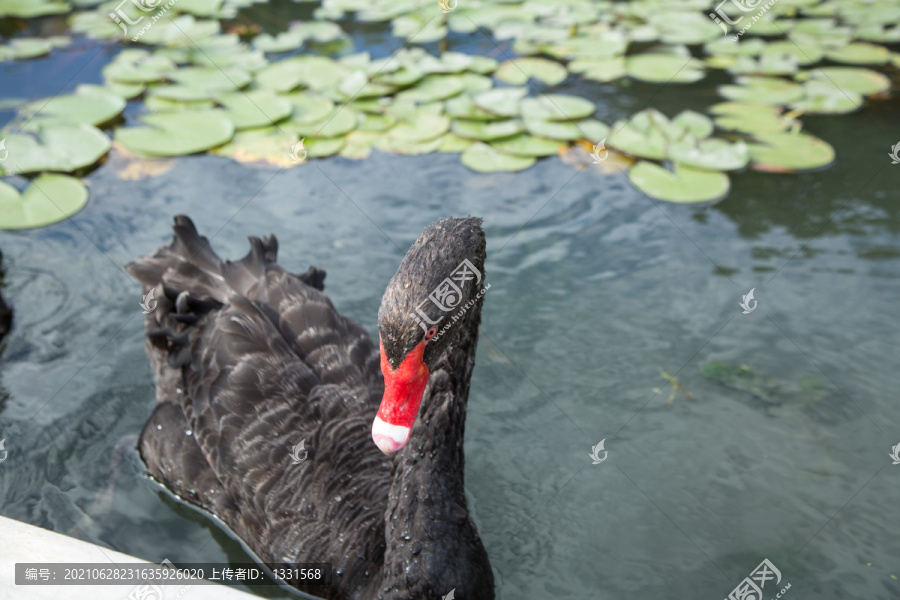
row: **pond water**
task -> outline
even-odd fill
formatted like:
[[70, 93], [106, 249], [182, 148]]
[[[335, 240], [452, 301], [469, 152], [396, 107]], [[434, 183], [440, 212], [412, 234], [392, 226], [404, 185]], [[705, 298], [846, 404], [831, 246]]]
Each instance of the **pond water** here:
[[[222, 257], [235, 259], [247, 252], [247, 235], [277, 234], [281, 263], [294, 272], [315, 265], [327, 270], [326, 290], [338, 308], [374, 333], [380, 296], [405, 251], [427, 224], [442, 216], [481, 215], [488, 238], [488, 292], [470, 400], [465, 446], [467, 495], [495, 572], [498, 598], [722, 599], [766, 558], [779, 569], [786, 598], [895, 598], [900, 596], [900, 468], [887, 456], [900, 439], [897, 301], [900, 296], [900, 169], [886, 155], [900, 137], [899, 103], [893, 99], [870, 102], [855, 116], [804, 118], [804, 127], [836, 147], [837, 163], [826, 171], [801, 175], [739, 174], [727, 199], [714, 206], [683, 206], [650, 201], [614, 169], [577, 168], [554, 156], [519, 174], [481, 175], [469, 170], [451, 153], [402, 158], [376, 152], [365, 162], [332, 157], [287, 170], [255, 168], [210, 155], [180, 158], [141, 178], [115, 149], [107, 163], [86, 177], [92, 199], [72, 220], [40, 230], [0, 234], [6, 272], [4, 292], [16, 313], [0, 362], [0, 432], [10, 456], [0, 467], [0, 514], [154, 561], [249, 562], [241, 547], [206, 518], [172, 500], [144, 475], [133, 442], [154, 405], [154, 381], [144, 351], [139, 287], [121, 266], [169, 241], [172, 215], [189, 214]], [[100, 80], [99, 69], [119, 51], [116, 45], [80, 42], [45, 59], [0, 64], [0, 98], [36, 98]], [[577, 93], [596, 99], [599, 119], [612, 123], [651, 104], [669, 114], [714, 103], [714, 77], [689, 89], [636, 84], [579, 85]], [[359, 30], [357, 37], [383, 55], [396, 45], [384, 32]], [[451, 40], [453, 49], [490, 54], [492, 43]], [[595, 465], [588, 454], [602, 439], [608, 459]], [[745, 315], [739, 304], [752, 287], [757, 308]], [[287, 598], [277, 587], [253, 593]], [[661, 372], [678, 379], [672, 403], [669, 381]], [[769, 581], [766, 598], [779, 591]], [[14, 115], [0, 111], [0, 125]]]

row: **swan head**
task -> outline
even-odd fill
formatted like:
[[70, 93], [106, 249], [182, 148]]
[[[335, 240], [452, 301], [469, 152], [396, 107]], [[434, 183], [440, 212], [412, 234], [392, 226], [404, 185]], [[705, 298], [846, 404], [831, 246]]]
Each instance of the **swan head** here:
[[381, 364], [385, 387], [384, 395], [372, 428], [373, 441], [386, 454], [392, 454], [403, 448], [409, 440], [429, 378], [444, 352], [459, 335], [461, 330], [472, 325], [466, 314], [477, 310], [479, 297], [485, 292], [484, 279], [485, 239], [479, 218], [450, 218], [439, 220], [428, 227], [411, 247], [386, 289], [379, 312], [379, 328]]

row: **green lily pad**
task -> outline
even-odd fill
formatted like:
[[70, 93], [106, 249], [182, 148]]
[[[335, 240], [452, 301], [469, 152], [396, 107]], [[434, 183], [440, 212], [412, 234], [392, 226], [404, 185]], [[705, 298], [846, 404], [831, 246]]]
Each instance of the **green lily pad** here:
[[148, 156], [178, 156], [196, 153], [221, 145], [229, 141], [234, 133], [234, 126], [222, 110], [207, 110], [205, 111], [190, 111], [142, 115], [140, 119], [150, 127], [133, 127], [117, 129], [115, 139], [132, 152]]
[[226, 92], [236, 90], [244, 87], [253, 79], [247, 72], [233, 67], [222, 69], [214, 67], [183, 67], [168, 73], [167, 78], [186, 87], [213, 92]]
[[709, 111], [716, 116], [714, 120], [718, 127], [725, 130], [756, 134], [776, 133], [787, 129], [792, 125], [783, 116], [779, 107], [757, 103], [735, 102], [723, 102], [710, 107]]
[[768, 43], [763, 50], [761, 56], [788, 56], [792, 58], [797, 65], [805, 66], [817, 63], [824, 57], [824, 49], [816, 42], [814, 38], [796, 36], [790, 40], [777, 41]]
[[405, 141], [420, 142], [433, 139], [442, 135], [447, 132], [450, 127], [450, 120], [446, 116], [423, 113], [415, 113], [414, 118], [400, 122], [390, 130], [389, 136]]
[[739, 85], [727, 85], [719, 86], [718, 93], [722, 96], [733, 101], [758, 103], [778, 105], [796, 101], [804, 96], [804, 87], [796, 83], [775, 77], [751, 77], [739, 77], [737, 81]]
[[442, 144], [444, 136], [439, 136], [430, 140], [418, 141], [405, 140], [387, 135], [383, 135], [376, 140], [374, 145], [378, 149], [385, 152], [408, 155], [415, 155], [428, 154], [437, 151]]
[[628, 176], [632, 183], [640, 190], [652, 198], [677, 203], [711, 202], [725, 197], [730, 189], [730, 182], [728, 176], [720, 172], [698, 169], [674, 163], [674, 171], [669, 171], [654, 163], [646, 161], [638, 161], [629, 171]]
[[561, 122], [547, 121], [536, 119], [525, 119], [524, 124], [526, 131], [533, 136], [563, 141], [574, 141], [586, 137], [574, 122]]
[[516, 156], [503, 152], [484, 143], [479, 142], [472, 145], [461, 153], [461, 162], [472, 170], [484, 173], [511, 171], [520, 171], [528, 168], [534, 164], [536, 160], [534, 157]]
[[824, 79], [819, 79], [806, 82], [803, 87], [805, 94], [803, 98], [791, 104], [791, 108], [802, 110], [806, 114], [843, 114], [855, 111], [863, 105], [863, 97], [860, 93], [842, 89], [830, 80]]
[[37, 137], [20, 134], [5, 135], [8, 157], [0, 166], [9, 174], [29, 173], [44, 171], [72, 172], [96, 163], [110, 149], [110, 139], [98, 129], [90, 125], [50, 118], [36, 118], [26, 124], [24, 131]]
[[454, 120], [451, 127], [452, 132], [460, 137], [475, 140], [488, 141], [508, 137], [524, 131], [524, 124], [519, 119], [507, 119], [509, 120], [489, 121], [480, 121]]
[[173, 61], [165, 57], [152, 55], [146, 51], [126, 49], [119, 53], [114, 60], [103, 68], [103, 75], [109, 81], [127, 84], [143, 84], [161, 81], [170, 73], [178, 69]]
[[292, 114], [293, 107], [290, 101], [267, 90], [252, 90], [247, 92], [236, 92], [222, 95], [217, 98], [218, 103], [224, 107], [226, 115], [232, 122], [237, 130], [265, 127], [281, 121]]
[[744, 168], [749, 163], [749, 156], [746, 144], [742, 141], [734, 143], [719, 139], [698, 140], [691, 138], [671, 142], [668, 148], [668, 156], [674, 162], [691, 167], [716, 171], [730, 171]]
[[103, 86], [92, 84], [80, 84], [76, 89], [76, 94], [110, 94], [118, 96], [123, 99], [127, 100], [135, 98], [143, 93], [147, 87], [143, 84], [122, 84], [114, 82], [108, 82]]
[[460, 153], [476, 142], [472, 140], [459, 137], [452, 133], [446, 133], [441, 139], [441, 143], [437, 150], [438, 152], [447, 153]]
[[527, 89], [522, 87], [511, 87], [509, 88], [500, 88], [480, 93], [473, 97], [473, 101], [475, 105], [483, 110], [502, 117], [511, 117], [518, 116], [520, 109], [520, 102], [527, 94]]
[[293, 149], [299, 138], [294, 134], [286, 133], [275, 127], [264, 127], [236, 132], [233, 138], [224, 145], [210, 150], [210, 153], [230, 157], [241, 163], [266, 163], [278, 166], [287, 167], [297, 163], [292, 158]]
[[86, 205], [88, 198], [88, 190], [79, 179], [59, 174], [44, 173], [33, 180], [21, 195], [12, 186], [0, 181], [0, 229], [10, 230], [36, 228], [53, 224], [70, 217], [81, 210]]
[[760, 143], [747, 146], [755, 169], [778, 172], [790, 172], [822, 168], [832, 163], [835, 156], [834, 149], [826, 142], [811, 135], [797, 132], [791, 133], [756, 134], [755, 137]]
[[118, 96], [108, 93], [103, 93], [96, 91], [84, 90], [84, 93], [68, 94], [37, 100], [24, 105], [21, 110], [27, 116], [31, 117], [37, 115], [49, 117], [58, 117], [90, 125], [100, 125], [109, 121], [118, 116], [125, 107], [125, 100]]
[[877, 71], [863, 68], [851, 67], [823, 67], [796, 75], [797, 80], [826, 80], [832, 82], [840, 89], [864, 95], [878, 94], [889, 91], [891, 87], [890, 79]]
[[512, 60], [508, 60], [501, 64], [494, 74], [496, 78], [504, 82], [515, 85], [523, 85], [530, 79], [535, 79], [549, 85], [556, 85], [565, 80], [568, 74], [566, 68], [554, 61], [546, 59], [531, 57], [523, 57]]
[[33, 18], [47, 15], [58, 14], [65, 14], [70, 10], [70, 6], [66, 2], [59, 0], [4, 0], [0, 5], [0, 18], [5, 17]]
[[463, 79], [455, 75], [428, 75], [420, 80], [415, 86], [398, 94], [396, 98], [417, 102], [431, 102], [439, 100], [443, 100], [455, 96], [464, 90], [465, 86]]
[[445, 112], [449, 117], [457, 119], [475, 120], [486, 121], [496, 120], [499, 116], [480, 108], [475, 104], [471, 96], [465, 94], [461, 94], [445, 101]]
[[[708, 117], [695, 111], [685, 110], [674, 117], [671, 122], [681, 130], [686, 132], [697, 138], [704, 138], [710, 136], [714, 130], [714, 124]], [[679, 131], [674, 137], [681, 137]]]
[[380, 137], [380, 133], [368, 131], [354, 131], [346, 135], [345, 139], [346, 143], [339, 153], [341, 156], [357, 160], [363, 160], [369, 157], [376, 140]]
[[334, 107], [334, 103], [330, 100], [326, 98], [305, 92], [289, 94], [282, 96], [291, 103], [293, 110], [291, 116], [291, 120], [300, 123], [311, 123], [320, 121], [328, 116], [332, 111]]
[[730, 72], [741, 75], [792, 75], [798, 71], [798, 62], [793, 56], [785, 55], [772, 55], [763, 55], [756, 59], [746, 56], [740, 56], [726, 69]]
[[571, 62], [568, 66], [570, 71], [577, 73], [581, 73], [585, 79], [601, 82], [609, 82], [626, 76], [626, 65], [624, 57], [612, 57], [605, 58], [579, 59]]
[[652, 53], [646, 54], [633, 55], [626, 58], [626, 72], [632, 78], [651, 83], [691, 83], [702, 79], [705, 75], [703, 62], [694, 58], [681, 56], [673, 54], [663, 54]]
[[335, 89], [344, 78], [351, 73], [352, 69], [326, 57], [310, 55], [306, 56], [294, 57], [279, 61], [259, 71], [254, 76], [259, 87], [279, 92], [291, 91], [301, 85], [312, 90], [323, 91]]
[[836, 62], [851, 64], [882, 64], [888, 62], [891, 57], [890, 51], [885, 47], [862, 42], [855, 42], [839, 48], [829, 49], [826, 53], [826, 57]]
[[335, 107], [330, 113], [320, 120], [312, 122], [299, 122], [292, 119], [281, 124], [281, 128], [287, 131], [293, 131], [302, 137], [333, 138], [344, 135], [355, 129], [359, 121], [359, 114], [349, 107]]
[[359, 122], [357, 126], [359, 131], [370, 132], [380, 132], [387, 131], [397, 123], [397, 119], [389, 115], [383, 114], [368, 114], [364, 113], [360, 115]]
[[586, 119], [574, 123], [581, 133], [581, 139], [587, 140], [592, 142], [592, 144], [607, 137], [610, 131], [610, 127], [604, 123], [594, 119]]
[[540, 157], [556, 155], [560, 149], [565, 147], [565, 144], [559, 141], [536, 137], [526, 134], [520, 134], [511, 137], [498, 140], [491, 143], [491, 146], [503, 153], [516, 156], [535, 157]]
[[596, 110], [594, 103], [580, 97], [560, 94], [550, 94], [531, 98], [522, 99], [520, 107], [523, 118], [548, 121], [566, 121], [580, 119], [593, 115]]
[[314, 137], [306, 140], [307, 158], [323, 158], [337, 154], [345, 147], [346, 143], [345, 137], [342, 136], [338, 137]]
[[606, 146], [632, 156], [660, 160], [664, 160], [667, 156], [667, 139], [661, 130], [655, 127], [642, 128], [639, 123], [635, 123], [633, 117], [631, 121], [619, 121], [613, 124], [610, 134], [607, 138]]
[[264, 52], [273, 53], [279, 53], [299, 49], [304, 43], [306, 38], [303, 32], [296, 27], [291, 27], [286, 31], [282, 32], [274, 36], [269, 34], [263, 33], [256, 36], [252, 42], [253, 47]]

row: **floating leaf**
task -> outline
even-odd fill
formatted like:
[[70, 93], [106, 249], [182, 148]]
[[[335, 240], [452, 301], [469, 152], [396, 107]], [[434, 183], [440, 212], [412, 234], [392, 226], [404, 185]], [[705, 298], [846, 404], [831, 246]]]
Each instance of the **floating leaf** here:
[[859, 108], [863, 103], [862, 95], [856, 92], [842, 89], [835, 85], [831, 80], [822, 79], [808, 81], [803, 87], [805, 93], [804, 97], [795, 102], [791, 103], [791, 107], [798, 110], [802, 110], [805, 114], [842, 114], [852, 112]]
[[586, 79], [602, 82], [609, 82], [620, 78], [626, 76], [626, 65], [624, 57], [613, 57], [610, 58], [579, 59], [571, 62], [568, 66], [570, 71], [580, 73]]
[[299, 123], [311, 123], [320, 121], [329, 115], [332, 111], [334, 107], [334, 103], [330, 99], [304, 92], [285, 95], [283, 97], [291, 103], [293, 108], [291, 116], [291, 120]]
[[146, 51], [126, 49], [119, 53], [114, 60], [103, 68], [104, 77], [115, 82], [129, 84], [139, 84], [157, 82], [162, 80], [171, 72], [175, 71], [177, 67], [173, 61], [165, 57], [152, 55]]
[[882, 64], [888, 62], [891, 57], [890, 51], [884, 47], [872, 44], [861, 42], [855, 42], [839, 48], [829, 49], [826, 53], [826, 57], [836, 62], [852, 64]]
[[234, 133], [234, 126], [222, 110], [202, 110], [142, 115], [140, 119], [150, 127], [139, 127], [121, 128], [116, 131], [115, 138], [129, 150], [138, 154], [149, 156], [177, 156], [196, 153], [221, 145], [229, 141]]
[[70, 9], [69, 5], [65, 1], [49, 0], [4, 0], [0, 5], [0, 18], [6, 17], [32, 18], [54, 14], [66, 14]]
[[498, 150], [506, 154], [517, 156], [536, 157], [551, 156], [556, 154], [566, 145], [559, 141], [536, 137], [526, 134], [520, 134], [510, 137], [492, 142], [491, 145]]
[[11, 134], [5, 136], [8, 155], [2, 166], [9, 174], [49, 171], [72, 172], [96, 163], [110, 149], [110, 140], [103, 132], [88, 124], [63, 121], [51, 118], [35, 118], [25, 125], [25, 132], [34, 134], [36, 138], [21, 134]]
[[443, 135], [429, 140], [421, 141], [412, 141], [384, 135], [375, 140], [375, 147], [380, 150], [387, 152], [408, 155], [415, 155], [426, 154], [437, 151], [443, 142]]
[[671, 160], [680, 164], [701, 169], [724, 171], [743, 169], [749, 162], [749, 156], [746, 144], [742, 141], [732, 143], [719, 139], [698, 140], [691, 138], [671, 142], [668, 148], [668, 155]]
[[475, 143], [473, 140], [461, 138], [452, 133], [447, 133], [442, 139], [440, 146], [437, 149], [438, 152], [454, 153], [460, 153]]
[[445, 112], [449, 117], [460, 119], [490, 121], [491, 120], [496, 120], [498, 116], [479, 107], [475, 104], [471, 96], [465, 94], [461, 94], [445, 101]]
[[499, 116], [506, 117], [513, 117], [519, 114], [521, 100], [527, 95], [527, 89], [519, 87], [512, 87], [508, 88], [501, 88], [480, 93], [472, 98], [476, 106], [486, 111]]
[[524, 119], [525, 130], [533, 136], [564, 141], [573, 141], [586, 137], [578, 127], [576, 123], [570, 122], [561, 122], [547, 121], [536, 119]]
[[345, 106], [335, 108], [321, 120], [312, 122], [301, 122], [290, 120], [279, 125], [286, 131], [292, 131], [303, 137], [334, 138], [348, 133], [356, 128], [359, 120], [359, 115], [351, 108]]
[[630, 55], [626, 60], [626, 71], [631, 78], [653, 83], [691, 83], [704, 78], [704, 66], [702, 62], [692, 57], [685, 57], [672, 54], [651, 54]]
[[646, 161], [638, 161], [628, 172], [629, 179], [639, 189], [650, 197], [670, 202], [681, 203], [711, 202], [722, 198], [728, 193], [730, 186], [729, 178], [723, 173], [694, 168], [674, 163], [674, 171], [669, 171], [654, 163]]
[[739, 77], [737, 81], [739, 85], [727, 85], [719, 86], [718, 91], [721, 96], [734, 101], [749, 102], [769, 104], [786, 104], [798, 100], [804, 96], [804, 87], [793, 82], [774, 77]]
[[241, 69], [232, 67], [223, 69], [212, 67], [183, 67], [168, 73], [167, 78], [186, 87], [213, 92], [226, 92], [235, 90], [245, 87], [252, 79], [250, 75]]
[[780, 172], [790, 172], [813, 169], [824, 167], [832, 163], [835, 156], [834, 150], [829, 144], [818, 138], [804, 133], [774, 133], [772, 134], [758, 134], [754, 137], [761, 143], [748, 145], [753, 167], [758, 170]]
[[565, 80], [568, 74], [566, 68], [556, 62], [546, 59], [530, 57], [523, 57], [503, 62], [493, 75], [498, 79], [509, 84], [522, 85], [530, 79], [535, 79], [549, 85], [556, 85]]
[[364, 131], [353, 131], [346, 136], [346, 142], [339, 154], [344, 157], [358, 160], [362, 160], [369, 157], [375, 142], [379, 138], [380, 134], [376, 132]]
[[710, 107], [709, 111], [716, 115], [715, 122], [718, 127], [725, 130], [742, 132], [754, 134], [775, 133], [788, 129], [793, 123], [783, 117], [779, 107], [755, 103], [733, 102], [723, 102]]
[[291, 115], [293, 108], [291, 102], [286, 99], [266, 90], [254, 90], [246, 92], [236, 92], [222, 95], [217, 98], [218, 103], [225, 107], [225, 114], [238, 130], [264, 127], [278, 122]]
[[795, 79], [802, 80], [827, 80], [834, 83], [840, 89], [865, 95], [871, 95], [889, 91], [891, 86], [890, 79], [881, 73], [869, 69], [853, 67], [823, 67], [798, 74]]
[[338, 153], [345, 147], [346, 139], [342, 136], [338, 137], [314, 137], [306, 140], [307, 158], [322, 158], [334, 155]]
[[33, 180], [21, 195], [12, 186], [0, 181], [0, 229], [10, 230], [43, 227], [63, 220], [75, 214], [86, 205], [88, 198], [88, 191], [79, 179], [63, 175], [44, 173]]
[[88, 88], [82, 88], [82, 93], [62, 95], [33, 101], [23, 106], [21, 110], [26, 115], [30, 117], [37, 115], [48, 117], [59, 117], [76, 122], [85, 123], [89, 125], [100, 125], [109, 121], [118, 116], [125, 107], [125, 100], [118, 96]]
[[[710, 136], [714, 130], [714, 124], [708, 117], [695, 111], [685, 110], [672, 119], [672, 123], [682, 130], [689, 133], [696, 138], [704, 138]], [[680, 136], [680, 133], [675, 135]]]
[[461, 162], [472, 170], [485, 173], [505, 171], [518, 171], [526, 169], [533, 165], [536, 159], [532, 157], [515, 156], [498, 150], [486, 144], [479, 142], [470, 146], [461, 153]]
[[416, 102], [432, 102], [438, 100], [443, 100], [457, 95], [465, 89], [465, 84], [461, 77], [453, 75], [429, 75], [420, 80], [414, 87], [404, 91], [397, 95], [398, 98]]
[[594, 103], [579, 97], [560, 94], [549, 94], [531, 98], [527, 98], [521, 101], [521, 113], [523, 118], [548, 121], [566, 121], [580, 119], [593, 115], [596, 110]]
[[660, 160], [664, 160], [667, 155], [667, 140], [662, 131], [655, 127], [642, 128], [632, 120], [630, 121], [618, 121], [612, 126], [610, 134], [605, 145], [632, 156]]
[[450, 129], [450, 121], [446, 116], [429, 114], [419, 112], [411, 119], [399, 123], [388, 132], [390, 136], [404, 141], [421, 142], [433, 139], [442, 135]]
[[453, 121], [451, 129], [453, 133], [460, 137], [475, 140], [488, 141], [508, 137], [524, 131], [524, 124], [519, 119], [508, 119], [510, 120], [489, 121], [475, 121], [457, 120]]

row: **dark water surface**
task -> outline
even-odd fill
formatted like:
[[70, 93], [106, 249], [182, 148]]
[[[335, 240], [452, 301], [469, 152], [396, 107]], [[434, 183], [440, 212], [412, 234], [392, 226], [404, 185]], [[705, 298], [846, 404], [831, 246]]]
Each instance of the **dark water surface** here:
[[[803, 119], [810, 132], [835, 145], [838, 163], [823, 172], [792, 176], [749, 172], [733, 177], [732, 195], [712, 208], [651, 202], [616, 172], [576, 168], [554, 157], [518, 174], [480, 175], [461, 166], [457, 155], [392, 156], [376, 152], [364, 162], [333, 158], [286, 170], [252, 168], [214, 155], [180, 158], [165, 173], [136, 180], [122, 178], [128, 162], [116, 152], [87, 178], [92, 200], [73, 220], [35, 231], [0, 233], [7, 274], [4, 293], [16, 310], [14, 326], [0, 360], [0, 432], [10, 456], [0, 467], [0, 514], [155, 561], [247, 562], [241, 547], [205, 518], [171, 500], [144, 475], [132, 443], [154, 405], [154, 381], [144, 353], [140, 289], [121, 266], [169, 241], [172, 215], [188, 213], [224, 259], [244, 256], [247, 235], [277, 234], [281, 247], [280, 262], [294, 272], [313, 264], [327, 270], [326, 290], [338, 308], [374, 333], [379, 298], [406, 249], [427, 224], [444, 215], [483, 216], [488, 239], [488, 291], [465, 439], [469, 504], [495, 568], [499, 598], [722, 599], [766, 557], [780, 570], [788, 598], [881, 600], [900, 596], [900, 468], [887, 456], [900, 439], [898, 302], [900, 297], [900, 169], [886, 155], [900, 137], [898, 101], [879, 99], [854, 116]], [[0, 65], [0, 98], [36, 98], [99, 80], [99, 71], [117, 47], [83, 42], [48, 59]], [[687, 107], [700, 110], [716, 101], [712, 84], [687, 88], [630, 84], [572, 86], [598, 101], [598, 117], [610, 123], [651, 104], [670, 114]], [[692, 399], [679, 392], [668, 408], [670, 387], [660, 371], [676, 376]], [[759, 306], [746, 316], [737, 304], [752, 287]], [[604, 438], [608, 459], [594, 466], [588, 454]], [[488, 41], [465, 49], [490, 52]]]

